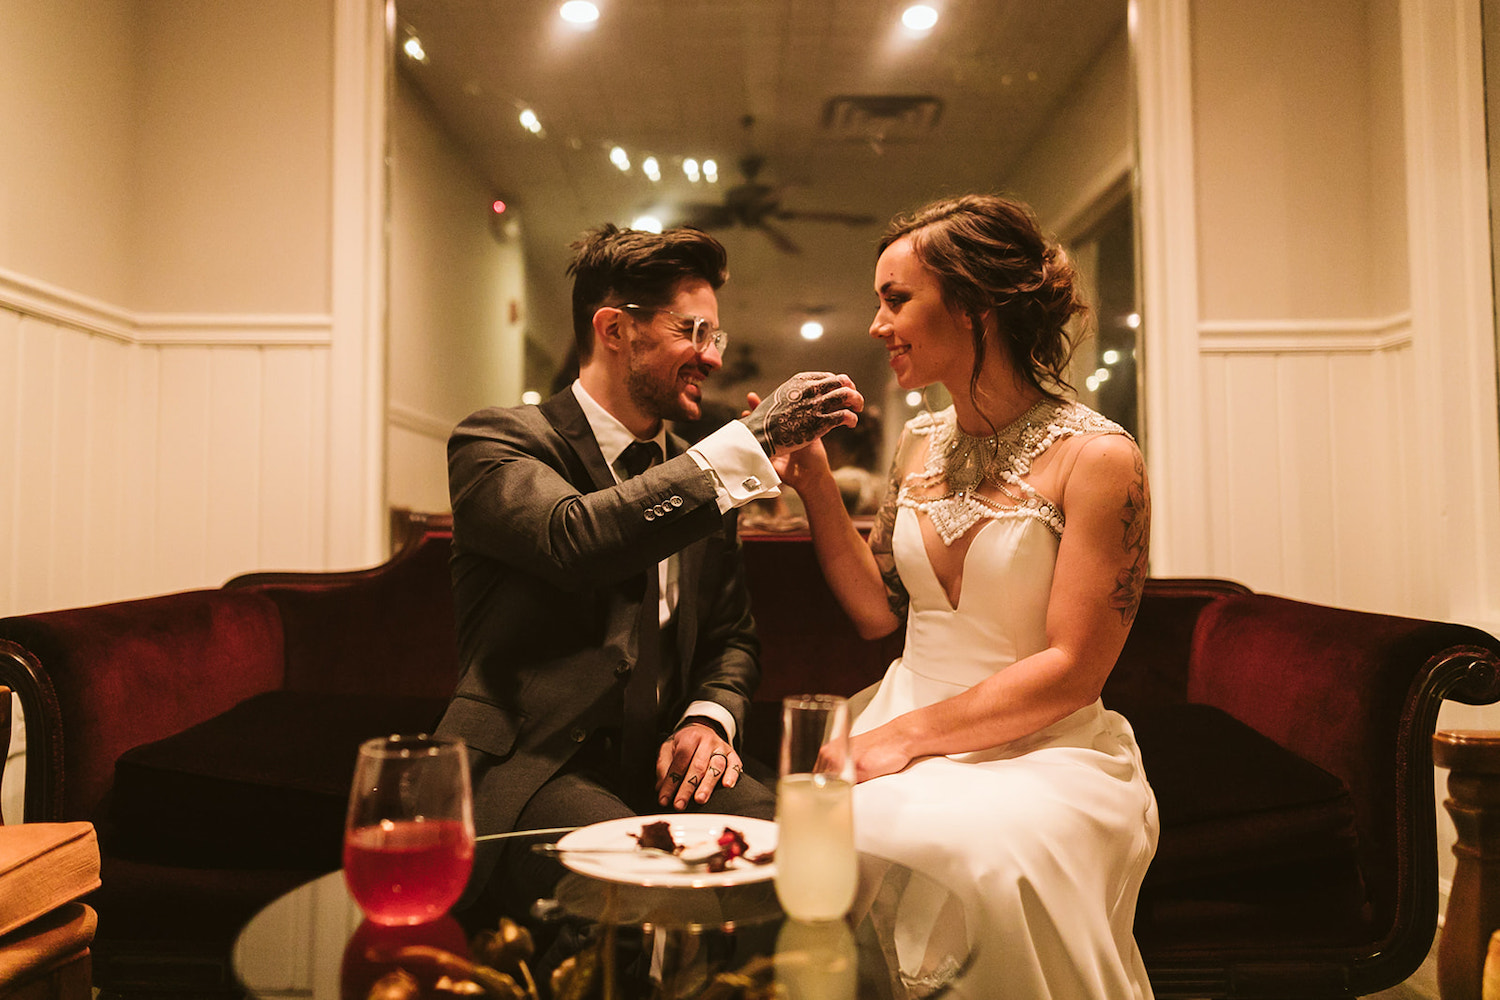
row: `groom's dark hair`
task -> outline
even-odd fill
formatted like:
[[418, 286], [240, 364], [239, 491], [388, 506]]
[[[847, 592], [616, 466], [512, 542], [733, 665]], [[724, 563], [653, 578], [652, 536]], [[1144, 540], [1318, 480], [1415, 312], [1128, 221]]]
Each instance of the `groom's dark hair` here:
[[566, 272], [574, 279], [572, 298], [574, 336], [580, 361], [587, 362], [593, 350], [593, 314], [602, 306], [632, 303], [647, 307], [666, 306], [680, 280], [699, 277], [717, 291], [727, 279], [727, 253], [718, 240], [703, 231], [687, 228], [670, 229], [661, 233], [621, 228], [607, 224], [590, 231], [570, 246], [575, 255]]

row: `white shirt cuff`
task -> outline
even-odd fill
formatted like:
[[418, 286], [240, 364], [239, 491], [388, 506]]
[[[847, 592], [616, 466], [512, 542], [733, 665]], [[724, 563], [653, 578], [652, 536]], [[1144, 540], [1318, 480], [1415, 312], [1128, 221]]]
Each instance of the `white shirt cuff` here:
[[727, 735], [728, 741], [733, 745], [736, 735], [736, 727], [732, 714], [720, 704], [710, 701], [693, 701], [687, 708], [683, 714], [683, 719], [693, 716], [706, 716], [720, 723]]
[[722, 427], [702, 439], [687, 451], [701, 467], [715, 476], [720, 513], [743, 505], [755, 499], [780, 496], [780, 480], [766, 455], [748, 428], [740, 420], [731, 420]]

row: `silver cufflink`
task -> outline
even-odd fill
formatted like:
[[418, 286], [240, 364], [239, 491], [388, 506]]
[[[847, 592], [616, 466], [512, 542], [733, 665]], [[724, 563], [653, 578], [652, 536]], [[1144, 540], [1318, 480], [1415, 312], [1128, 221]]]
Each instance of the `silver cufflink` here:
[[758, 477], [751, 476], [745, 479], [742, 484], [743, 488], [748, 491], [758, 491], [761, 487], [761, 483]]

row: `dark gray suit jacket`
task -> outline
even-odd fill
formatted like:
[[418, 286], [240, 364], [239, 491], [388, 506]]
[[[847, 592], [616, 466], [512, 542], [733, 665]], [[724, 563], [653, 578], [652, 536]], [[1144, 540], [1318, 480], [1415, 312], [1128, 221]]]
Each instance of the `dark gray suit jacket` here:
[[667, 461], [617, 485], [571, 388], [536, 406], [485, 409], [470, 416], [453, 433], [448, 447], [454, 552], [451, 564], [462, 676], [438, 732], [461, 737], [482, 754], [483, 780], [476, 780], [476, 824], [482, 834], [509, 831], [524, 804], [599, 727], [619, 726], [624, 687], [638, 656], [638, 626], [647, 573], [673, 552], [679, 553], [679, 599], [676, 612], [680, 697], [662, 713], [673, 721], [691, 700], [712, 700], [728, 709], [741, 730], [759, 672], [759, 651], [742, 567], [735, 512], [719, 513], [713, 476], [699, 468], [680, 439], [670, 438]]

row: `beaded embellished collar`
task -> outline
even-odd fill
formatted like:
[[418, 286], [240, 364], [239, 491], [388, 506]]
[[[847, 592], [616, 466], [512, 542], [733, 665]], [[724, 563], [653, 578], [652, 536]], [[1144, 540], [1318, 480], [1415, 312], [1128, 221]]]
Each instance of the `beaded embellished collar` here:
[[[909, 477], [901, 490], [901, 503], [925, 511], [945, 545], [950, 545], [982, 519], [1014, 514], [1039, 518], [1059, 537], [1063, 527], [1063, 513], [1021, 478], [1029, 473], [1033, 461], [1061, 438], [1077, 434], [1125, 433], [1122, 427], [1080, 403], [1046, 397], [991, 436], [972, 436], [959, 428], [953, 407], [913, 421], [912, 431], [929, 435], [929, 445], [924, 470]], [[942, 495], [920, 500], [909, 495], [910, 485], [945, 488]], [[977, 492], [984, 483], [995, 484], [1014, 504], [1005, 504]]]

